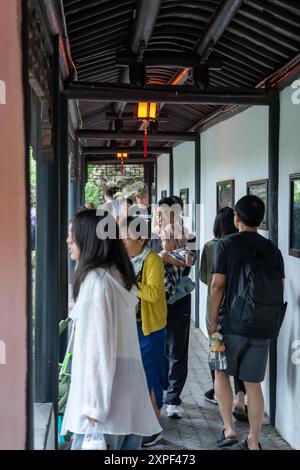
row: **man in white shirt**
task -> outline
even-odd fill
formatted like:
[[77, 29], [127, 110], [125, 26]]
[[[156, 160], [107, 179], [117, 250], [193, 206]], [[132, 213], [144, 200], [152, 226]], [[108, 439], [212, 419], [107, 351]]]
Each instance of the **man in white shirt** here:
[[103, 194], [105, 201], [105, 202], [102, 207], [110, 211], [115, 218], [119, 216], [120, 206], [119, 201], [115, 199], [114, 198], [114, 190], [111, 188], [107, 188], [109, 189], [104, 190]]

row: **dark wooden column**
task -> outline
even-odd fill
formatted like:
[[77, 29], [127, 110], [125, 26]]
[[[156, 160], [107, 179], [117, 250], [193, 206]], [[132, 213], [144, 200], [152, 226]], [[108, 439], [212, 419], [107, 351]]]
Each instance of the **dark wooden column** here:
[[[195, 143], [195, 203], [194, 214], [196, 238], [196, 243], [198, 247], [200, 243], [199, 237], [200, 233], [199, 226], [200, 222], [198, 214], [200, 215], [200, 211], [199, 207], [201, 203], [201, 137], [200, 134]], [[197, 257], [195, 265], [195, 327], [199, 329], [200, 323], [199, 315], [200, 297], [199, 274], [200, 264], [200, 249], [197, 252]]]
[[[270, 240], [276, 245], [278, 245], [278, 196], [279, 174], [279, 144], [280, 122], [280, 102], [279, 93], [276, 93], [269, 108], [269, 157], [268, 161], [269, 183], [269, 198], [268, 202], [269, 210], [268, 214], [269, 234]], [[270, 345], [269, 368], [270, 405], [270, 422], [272, 426], [275, 426], [276, 416], [276, 398], [277, 376], [277, 339], [272, 340]]]
[[174, 162], [173, 153], [173, 149], [172, 147], [169, 157], [169, 196], [172, 196], [174, 191]]
[[[68, 223], [70, 222], [75, 213], [77, 209], [77, 171], [76, 150], [78, 146], [77, 139], [74, 144], [74, 152], [70, 153], [69, 158], [69, 174], [68, 197]], [[75, 262], [71, 260], [70, 256], [68, 256], [68, 283], [72, 282], [71, 281], [75, 266]]]
[[154, 163], [148, 163], [144, 165], [144, 178], [145, 184], [147, 188], [149, 197], [149, 202], [151, 205], [152, 199], [152, 184], [154, 181]]
[[67, 195], [68, 191], [68, 147], [67, 143], [68, 121], [67, 102], [63, 94], [59, 64], [59, 44], [58, 37], [54, 37], [53, 76], [53, 153], [47, 153], [47, 158], [43, 159], [43, 153], [39, 156], [37, 164], [37, 259], [36, 282], [36, 313], [35, 322], [36, 326], [35, 347], [36, 372], [35, 376], [36, 390], [35, 401], [42, 403], [53, 402], [56, 418], [57, 416], [58, 378], [59, 344], [58, 325], [60, 319], [66, 317], [68, 308], [67, 285], [67, 255], [66, 242], [68, 215]]
[[78, 167], [77, 181], [76, 190], [76, 210], [84, 205], [84, 192], [85, 186], [84, 177], [85, 179], [84, 172], [84, 156], [81, 152], [79, 147], [78, 146], [78, 151], [76, 157], [77, 157]]
[[[59, 161], [59, 320], [65, 319], [68, 315], [68, 255], [66, 242], [68, 230], [68, 183], [69, 179], [68, 174], [69, 167], [68, 163], [68, 102], [63, 93], [59, 91], [59, 111], [60, 111], [58, 124], [59, 130], [59, 145], [58, 149]], [[59, 356], [60, 360], [62, 362], [67, 342], [67, 330], [60, 338], [60, 343]]]

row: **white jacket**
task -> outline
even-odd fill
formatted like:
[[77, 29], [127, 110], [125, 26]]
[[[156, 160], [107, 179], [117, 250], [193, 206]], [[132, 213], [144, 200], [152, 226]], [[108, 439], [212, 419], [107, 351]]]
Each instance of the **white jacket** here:
[[137, 302], [136, 287], [129, 292], [122, 286], [119, 272], [115, 269], [105, 270], [100, 268], [90, 272], [82, 283], [77, 301], [70, 315], [75, 329], [70, 391], [62, 426], [62, 435], [69, 431], [78, 434], [84, 434], [87, 430], [87, 424], [86, 415], [100, 421], [100, 430], [106, 434], [124, 435], [133, 434], [144, 436], [149, 436], [160, 432], [161, 428], [152, 407], [141, 357], [137, 331], [135, 309]]

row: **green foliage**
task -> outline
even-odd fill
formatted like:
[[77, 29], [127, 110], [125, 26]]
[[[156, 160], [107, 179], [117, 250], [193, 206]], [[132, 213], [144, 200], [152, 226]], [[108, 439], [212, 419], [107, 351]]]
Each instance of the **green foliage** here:
[[102, 203], [101, 190], [93, 181], [89, 180], [86, 184], [85, 189], [85, 201], [89, 203], [93, 203], [97, 208]]

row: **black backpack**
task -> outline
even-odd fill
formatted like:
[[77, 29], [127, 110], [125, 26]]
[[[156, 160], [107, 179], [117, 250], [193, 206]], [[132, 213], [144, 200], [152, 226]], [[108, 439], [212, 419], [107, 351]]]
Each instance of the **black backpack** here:
[[[242, 262], [238, 280], [238, 287], [229, 310], [229, 314], [231, 326], [234, 332], [249, 338], [271, 339], [275, 338], [278, 334], [283, 321], [287, 306], [283, 301], [283, 286], [280, 269], [279, 265], [274, 261], [275, 255], [274, 246], [267, 240], [265, 247], [260, 250], [248, 246], [249, 250], [247, 255]], [[237, 242], [245, 243], [244, 239]]]

